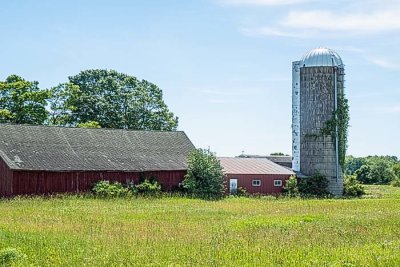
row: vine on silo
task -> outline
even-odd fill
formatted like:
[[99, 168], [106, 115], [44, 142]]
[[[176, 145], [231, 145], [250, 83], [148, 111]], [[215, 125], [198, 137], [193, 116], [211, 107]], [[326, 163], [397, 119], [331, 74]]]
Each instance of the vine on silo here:
[[344, 168], [345, 158], [347, 147], [347, 136], [349, 124], [349, 108], [348, 101], [345, 96], [343, 90], [338, 90], [337, 105], [337, 110], [332, 113], [332, 119], [326, 121], [323, 128], [320, 130], [320, 134], [325, 136], [330, 135], [335, 142], [336, 138], [336, 124], [338, 128], [338, 145], [339, 163], [343, 169]]

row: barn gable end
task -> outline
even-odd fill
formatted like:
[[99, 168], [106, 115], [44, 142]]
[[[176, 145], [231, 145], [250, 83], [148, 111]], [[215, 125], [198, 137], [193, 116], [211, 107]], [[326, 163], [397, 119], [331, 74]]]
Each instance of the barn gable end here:
[[13, 172], [8, 166], [4, 160], [0, 149], [0, 197], [5, 196], [11, 196], [12, 194], [12, 186]]

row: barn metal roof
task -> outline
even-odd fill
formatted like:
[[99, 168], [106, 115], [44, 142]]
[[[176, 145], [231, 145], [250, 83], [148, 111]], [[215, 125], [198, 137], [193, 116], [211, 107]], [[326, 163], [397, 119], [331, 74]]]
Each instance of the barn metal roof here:
[[65, 171], [147, 171], [170, 170], [187, 170], [187, 155], [195, 148], [184, 132], [176, 131], [171, 132], [165, 131], [142, 131], [111, 129], [92, 129], [22, 125], [0, 124], [0, 156], [11, 169], [24, 170]]
[[246, 154], [242, 154], [236, 157], [243, 158], [265, 158], [271, 160], [271, 161], [276, 163], [279, 162], [290, 163], [292, 162], [292, 158], [291, 156], [277, 155], [256, 155]]
[[295, 173], [289, 169], [279, 165], [265, 158], [242, 158], [222, 157], [218, 157], [224, 170], [228, 174], [280, 174], [291, 175]]
[[278, 162], [281, 163], [292, 163], [292, 157], [290, 156], [267, 156], [265, 157], [273, 162], [278, 163]]

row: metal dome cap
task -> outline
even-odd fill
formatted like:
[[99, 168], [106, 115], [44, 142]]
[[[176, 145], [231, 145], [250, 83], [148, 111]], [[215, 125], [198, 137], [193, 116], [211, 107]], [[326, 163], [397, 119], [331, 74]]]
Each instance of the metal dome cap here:
[[308, 67], [329, 66], [343, 66], [343, 63], [341, 58], [338, 53], [331, 49], [323, 47], [319, 47], [311, 50], [304, 55], [301, 60], [301, 66], [304, 67]]

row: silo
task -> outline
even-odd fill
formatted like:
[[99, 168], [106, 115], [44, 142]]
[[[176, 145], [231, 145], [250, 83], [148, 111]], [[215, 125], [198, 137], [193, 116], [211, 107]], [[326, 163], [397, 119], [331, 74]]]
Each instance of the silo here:
[[292, 67], [292, 136], [293, 170], [299, 173], [299, 175], [310, 176], [314, 174], [319, 173], [327, 177], [329, 181], [329, 191], [335, 195], [341, 195], [343, 191], [343, 171], [340, 157], [344, 155], [340, 149], [345, 149], [346, 144], [342, 145], [345, 140], [340, 140], [344, 136], [339, 134], [340, 123], [338, 123], [338, 99], [344, 100], [344, 65], [339, 55], [333, 50], [326, 48], [316, 48], [305, 54], [300, 61], [293, 62]]

